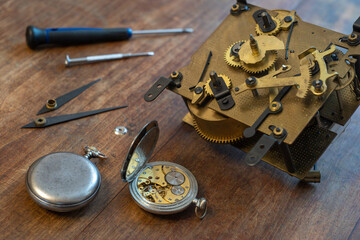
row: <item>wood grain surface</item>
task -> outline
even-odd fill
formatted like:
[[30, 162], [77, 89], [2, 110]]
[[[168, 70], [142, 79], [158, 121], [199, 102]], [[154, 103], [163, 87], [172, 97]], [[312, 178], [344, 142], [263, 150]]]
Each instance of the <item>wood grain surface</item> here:
[[[360, 139], [360, 112], [355, 112], [347, 128], [333, 143], [317, 163], [322, 175], [322, 182], [318, 184], [305, 184], [264, 163], [251, 168], [241, 160], [244, 154], [228, 145], [211, 144], [201, 139], [192, 128], [180, 121], [187, 111], [181, 98], [167, 90], [155, 101], [147, 104], [143, 99], [143, 95], [157, 77], [168, 74], [189, 63], [191, 56], [229, 13], [229, 9], [234, 2], [229, 0], [168, 1], [162, 0], [115, 1], [67, 0], [52, 1], [30, 0], [8, 0], [0, 2], [0, 81], [1, 85], [0, 100], [0, 239], [247, 239], [360, 239], [360, 151], [357, 144]], [[128, 184], [121, 181], [120, 168], [131, 142], [143, 125], [154, 119], [158, 120], [160, 127], [160, 138], [151, 161], [169, 161], [183, 165], [196, 176], [199, 186], [199, 196], [205, 196], [209, 204], [208, 214], [202, 221], [195, 218], [193, 206], [181, 213], [168, 216], [160, 216], [148, 213], [140, 209], [131, 198]], [[98, 196], [86, 208], [70, 213], [56, 213], [42, 209], [32, 200], [26, 191], [25, 180], [26, 171], [33, 161], [48, 153], [64, 151], [81, 153], [84, 145], [94, 145], [109, 156], [109, 160], [96, 160], [103, 182]], [[25, 27], [30, 24], [42, 28], [57, 27], [130, 27], [137, 30], [146, 29], [191, 27], [195, 29], [194, 33], [175, 36], [149, 37], [136, 37], [129, 41], [79, 46], [51, 48], [33, 51], [25, 45]], [[353, 22], [358, 18], [358, 0], [314, 0], [275, 1], [255, 0], [250, 3], [272, 9], [295, 9], [303, 20], [347, 34], [351, 32]], [[31, 121], [47, 99], [59, 96], [98, 78], [101, 81], [61, 108], [44, 116], [52, 116], [128, 104], [128, 108], [102, 114], [43, 129], [21, 129], [20, 127]], [[155, 50], [155, 56], [108, 62], [65, 68], [64, 59], [66, 54], [75, 57], [123, 52], [138, 52]], [[123, 125], [129, 129], [128, 135], [120, 136], [113, 134], [114, 127]]]

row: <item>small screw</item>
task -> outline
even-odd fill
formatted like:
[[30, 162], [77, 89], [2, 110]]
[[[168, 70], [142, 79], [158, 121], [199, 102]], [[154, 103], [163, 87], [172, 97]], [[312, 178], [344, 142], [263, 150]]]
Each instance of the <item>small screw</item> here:
[[313, 87], [315, 88], [315, 92], [321, 92], [322, 90], [323, 85], [323, 81], [321, 80], [317, 80], [313, 81]]
[[288, 68], [288, 66], [286, 65], [282, 65], [282, 70], [287, 70]]
[[195, 93], [198, 94], [200, 94], [203, 90], [203, 88], [201, 87], [196, 87], [195, 89]]
[[239, 87], [235, 87], [235, 91], [238, 92], [240, 90]]
[[255, 77], [252, 76], [252, 77], [247, 78], [245, 82], [248, 87], [252, 87], [256, 85], [257, 81]]
[[332, 52], [331, 57], [333, 61], [338, 61], [339, 60], [337, 55], [334, 53], [333, 54]]
[[292, 21], [292, 17], [290, 16], [286, 16], [284, 19], [284, 21], [288, 23]]

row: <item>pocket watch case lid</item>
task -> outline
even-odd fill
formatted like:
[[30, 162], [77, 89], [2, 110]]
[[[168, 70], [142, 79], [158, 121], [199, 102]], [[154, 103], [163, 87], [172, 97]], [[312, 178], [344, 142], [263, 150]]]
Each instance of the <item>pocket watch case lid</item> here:
[[130, 182], [134, 180], [139, 172], [142, 170], [152, 154], [157, 142], [159, 135], [159, 129], [157, 121], [151, 121], [143, 127], [144, 128], [140, 131], [131, 144], [126, 158], [122, 165], [121, 172], [121, 177], [124, 182]]
[[98, 156], [92, 155], [88, 152], [93, 150], [89, 148], [85, 148], [87, 155], [81, 155], [69, 152], [57, 152], [48, 154], [35, 161], [29, 168], [26, 178], [27, 191], [36, 203], [49, 210], [60, 212], [66, 212], [78, 209], [89, 203], [97, 194], [100, 188], [101, 182], [101, 175], [95, 164], [90, 161], [89, 158], [94, 157], [105, 158], [105, 155]]

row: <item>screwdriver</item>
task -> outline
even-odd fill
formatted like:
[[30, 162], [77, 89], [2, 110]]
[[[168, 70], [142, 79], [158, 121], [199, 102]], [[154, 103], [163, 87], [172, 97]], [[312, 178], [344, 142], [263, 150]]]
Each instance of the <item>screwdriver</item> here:
[[49, 28], [45, 29], [37, 28], [33, 26], [28, 26], [26, 29], [26, 39], [28, 47], [32, 49], [35, 49], [39, 47], [44, 47], [52, 45], [75, 45], [84, 44], [126, 40], [130, 39], [134, 35], [151, 35], [183, 33], [189, 33], [193, 32], [193, 28], [166, 29], [148, 30], [144, 30], [134, 31], [130, 28]]

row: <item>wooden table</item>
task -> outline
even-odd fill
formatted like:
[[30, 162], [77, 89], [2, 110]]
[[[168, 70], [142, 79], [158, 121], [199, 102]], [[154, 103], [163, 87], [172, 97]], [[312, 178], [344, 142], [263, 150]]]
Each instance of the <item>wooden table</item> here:
[[[322, 173], [322, 182], [318, 184], [305, 184], [264, 163], [249, 168], [242, 160], [244, 154], [228, 145], [211, 144], [200, 138], [192, 128], [181, 121], [187, 110], [180, 97], [166, 90], [155, 102], [147, 103], [143, 100], [143, 95], [158, 76], [165, 75], [188, 64], [191, 56], [229, 13], [229, 8], [234, 1], [226, 0], [140, 1], [96, 1], [86, 0], [72, 1], [8, 0], [0, 2], [0, 71], [1, 75], [0, 112], [1, 116], [0, 129], [0, 238], [5, 239], [71, 239], [75, 238], [92, 239], [354, 239], [360, 239], [360, 164], [359, 157], [360, 123], [358, 110], [353, 116], [345, 132], [331, 145], [318, 162], [318, 167]], [[121, 182], [120, 169], [131, 141], [144, 124], [153, 119], [158, 119], [161, 131], [160, 138], [151, 161], [169, 161], [181, 164], [192, 171], [199, 183], [199, 196], [206, 196], [209, 204], [208, 215], [202, 220], [195, 218], [193, 206], [181, 213], [169, 216], [157, 216], [141, 210], [132, 200], [127, 183]], [[71, 213], [56, 213], [45, 210], [36, 205], [26, 192], [25, 175], [30, 164], [40, 157], [51, 152], [65, 151], [81, 153], [84, 145], [94, 145], [109, 156], [108, 160], [96, 160], [103, 179], [102, 187], [97, 197], [89, 206]], [[195, 33], [172, 36], [135, 38], [129, 41], [71, 47], [54, 48], [32, 51], [25, 44], [25, 27], [30, 24], [40, 27], [131, 27], [138, 30], [145, 29], [191, 27], [195, 29]], [[292, 1], [280, 0], [276, 1], [254, 0], [249, 3], [273, 9], [296, 9], [298, 14], [306, 21], [349, 34], [352, 29], [352, 24], [358, 17], [358, 0], [329, 1], [297, 0]], [[46, 117], [126, 104], [130, 107], [43, 129], [21, 129], [20, 127], [31, 121], [47, 99], [58, 96], [98, 78], [103, 78], [100, 82], [55, 112], [47, 113]], [[65, 68], [64, 61], [65, 54], [75, 57], [121, 52], [137, 52], [156, 51], [154, 56]], [[129, 129], [128, 135], [120, 136], [113, 134], [114, 127], [123, 125]]]

